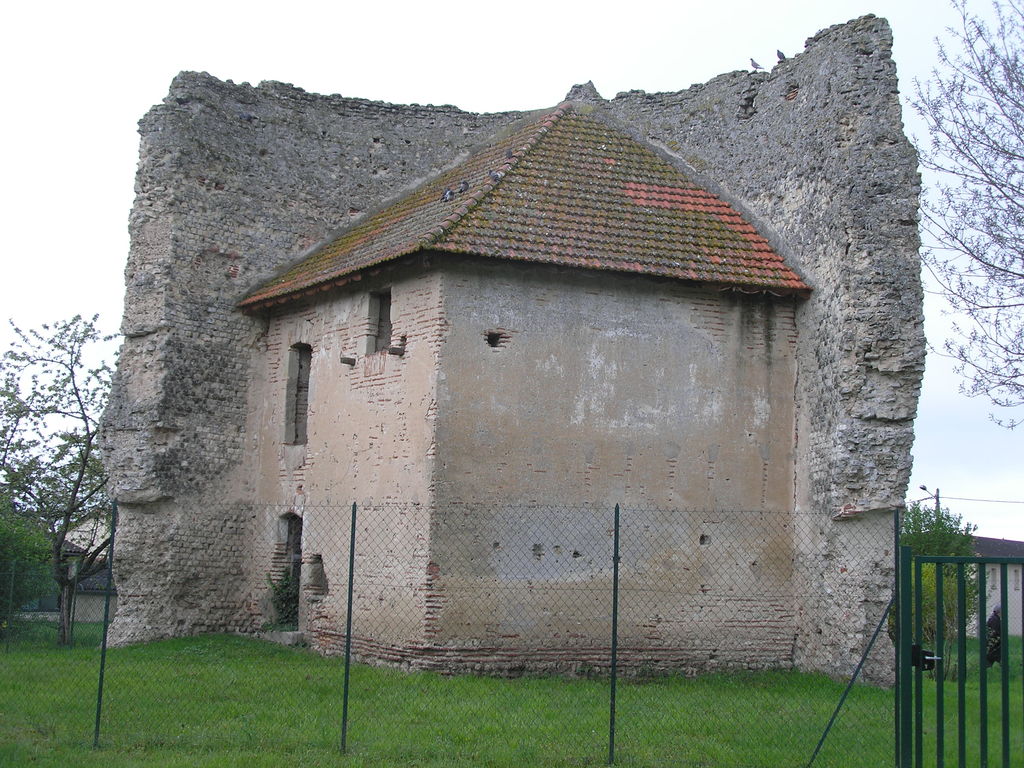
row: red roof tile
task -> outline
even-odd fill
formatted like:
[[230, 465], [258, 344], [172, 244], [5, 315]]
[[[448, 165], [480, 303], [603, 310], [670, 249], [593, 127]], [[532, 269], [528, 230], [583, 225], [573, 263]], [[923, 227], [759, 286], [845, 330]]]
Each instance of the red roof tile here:
[[573, 112], [570, 105], [563, 106], [496, 137], [486, 148], [335, 239], [240, 302], [242, 307], [255, 308], [285, 301], [328, 288], [364, 268], [422, 250], [441, 251], [598, 269], [644, 273], [749, 290], [804, 294], [810, 290], [754, 228], [728, 203], [695, 185], [681, 171], [650, 148], [593, 117]]

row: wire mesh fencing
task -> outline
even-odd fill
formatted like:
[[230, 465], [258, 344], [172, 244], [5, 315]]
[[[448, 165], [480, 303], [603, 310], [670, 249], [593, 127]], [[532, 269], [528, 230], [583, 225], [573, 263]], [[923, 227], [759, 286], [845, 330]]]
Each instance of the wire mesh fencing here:
[[79, 577], [77, 573], [78, 558], [71, 556], [56, 565], [39, 559], [0, 561], [0, 691], [0, 764], [18, 765], [30, 763], [30, 758], [19, 750], [22, 741], [42, 738], [84, 749], [93, 738], [97, 706], [98, 660], [101, 651], [105, 609], [117, 596], [108, 593], [108, 577]]
[[[0, 650], [7, 652], [23, 648], [97, 648], [101, 643], [108, 581], [105, 573], [79, 578], [73, 573], [74, 561], [64, 565], [66, 582], [62, 587], [55, 577], [53, 565], [39, 560], [23, 561], [0, 561]], [[112, 606], [116, 611], [116, 590], [111, 590]]]
[[[231, 605], [212, 604], [209, 568], [199, 559], [138, 575], [126, 553], [103, 684], [101, 745], [134, 749], [226, 751], [305, 755], [316, 750], [380, 764], [457, 764], [801, 766], [847, 766], [892, 764], [894, 750], [893, 647], [885, 620], [894, 581], [894, 518], [882, 515], [841, 522], [782, 511], [712, 511], [590, 506], [390, 503], [254, 505], [246, 510], [244, 567], [215, 572], [230, 583]], [[25, 681], [26, 706], [46, 707], [34, 684], [71, 675], [96, 683], [99, 649], [89, 646], [59, 657], [13, 641], [4, 665], [13, 678], [32, 668], [36, 683]], [[84, 742], [92, 722], [79, 705], [64, 737]], [[842, 697], [844, 704], [825, 741], [821, 738]], [[844, 697], [844, 687], [859, 667], [858, 681]], [[198, 636], [195, 616], [207, 617]]]

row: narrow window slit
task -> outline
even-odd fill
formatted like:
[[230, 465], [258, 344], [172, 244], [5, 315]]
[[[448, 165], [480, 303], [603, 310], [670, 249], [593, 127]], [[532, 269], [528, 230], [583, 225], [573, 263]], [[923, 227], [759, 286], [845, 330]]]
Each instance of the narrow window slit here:
[[391, 346], [392, 323], [391, 316], [391, 292], [389, 291], [373, 295], [376, 300], [377, 315], [376, 319], [377, 325], [375, 339], [375, 352], [386, 350]]
[[288, 376], [285, 415], [285, 442], [291, 444], [303, 444], [307, 442], [307, 428], [312, 350], [308, 344], [296, 344], [290, 348], [288, 362]]

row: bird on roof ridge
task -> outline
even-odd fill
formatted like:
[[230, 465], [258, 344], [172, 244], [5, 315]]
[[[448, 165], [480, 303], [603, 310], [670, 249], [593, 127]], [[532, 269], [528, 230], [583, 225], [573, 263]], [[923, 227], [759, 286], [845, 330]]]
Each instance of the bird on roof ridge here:
[[752, 67], [755, 71], [758, 70], [763, 70], [764, 68], [763, 66], [758, 63], [752, 58], [750, 58], [750, 63]]

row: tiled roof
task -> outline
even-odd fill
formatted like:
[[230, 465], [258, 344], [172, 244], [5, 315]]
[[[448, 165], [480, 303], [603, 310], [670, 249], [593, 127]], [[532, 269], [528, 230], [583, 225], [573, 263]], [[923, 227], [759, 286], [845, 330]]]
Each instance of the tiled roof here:
[[[108, 580], [108, 574], [105, 570], [78, 581], [78, 591], [90, 593], [105, 593], [107, 588]], [[117, 595], [116, 585], [111, 582], [111, 595]]]
[[1024, 541], [991, 538], [974, 536], [974, 550], [978, 556], [995, 558], [1006, 557], [1024, 557]]
[[241, 307], [260, 308], [330, 288], [358, 270], [422, 250], [470, 254], [496, 258], [657, 275], [746, 290], [804, 294], [810, 290], [754, 228], [729, 203], [699, 187], [654, 150], [598, 120], [564, 105], [496, 137], [490, 144], [459, 165], [435, 177], [398, 202], [355, 226], [243, 300]]

